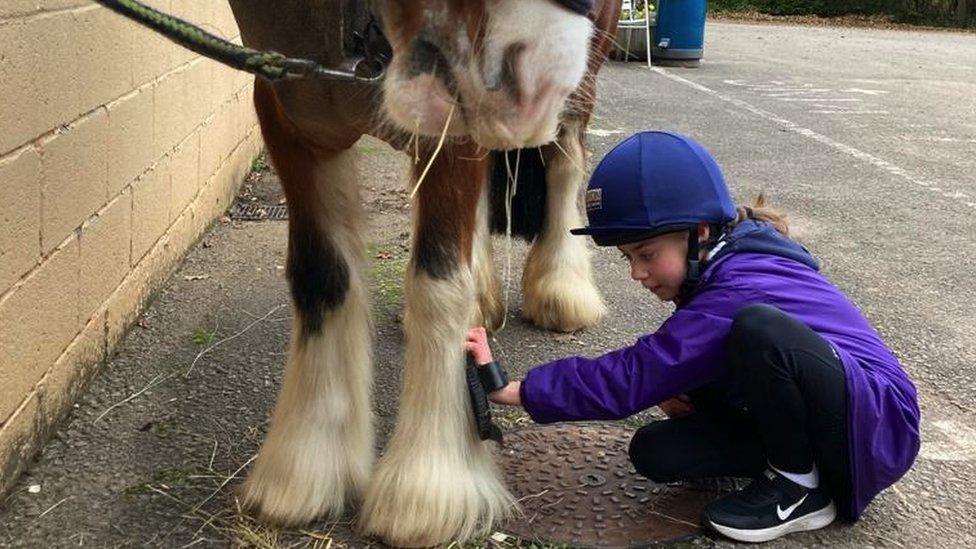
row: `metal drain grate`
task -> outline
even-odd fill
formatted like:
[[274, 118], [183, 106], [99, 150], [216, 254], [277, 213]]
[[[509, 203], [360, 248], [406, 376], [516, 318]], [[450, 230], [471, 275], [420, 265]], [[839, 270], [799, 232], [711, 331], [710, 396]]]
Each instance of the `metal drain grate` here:
[[287, 206], [283, 205], [270, 206], [257, 204], [245, 204], [235, 203], [232, 207], [229, 213], [231, 219], [236, 220], [252, 221], [275, 220], [288, 220], [288, 213]]
[[615, 425], [578, 424], [529, 428], [506, 434], [502, 462], [510, 489], [521, 504], [524, 513], [507, 522], [501, 530], [521, 538], [574, 546], [601, 547], [634, 547], [683, 538], [698, 531], [699, 517], [706, 504], [718, 495], [717, 485], [686, 486], [679, 484], [658, 484], [637, 475], [628, 459], [628, 449], [631, 432]]

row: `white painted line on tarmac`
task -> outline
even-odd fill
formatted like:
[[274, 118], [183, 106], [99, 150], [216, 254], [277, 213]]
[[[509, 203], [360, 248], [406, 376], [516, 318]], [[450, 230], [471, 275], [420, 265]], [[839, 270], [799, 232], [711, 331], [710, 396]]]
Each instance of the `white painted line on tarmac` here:
[[740, 99], [732, 97], [672, 73], [660, 67], [651, 67], [651, 71], [696, 90], [732, 104], [779, 125], [784, 129], [814, 140], [850, 156], [866, 162], [875, 167], [912, 184], [969, 207], [976, 210], [976, 198], [957, 190], [945, 190], [942, 185], [915, 176], [899, 166], [849, 145], [845, 144], [760, 108]]
[[909, 136], [900, 136], [899, 139], [907, 141], [943, 142], [946, 143], [976, 143], [976, 138], [963, 138], [949, 137], [927, 136], [916, 136], [913, 135]]
[[889, 114], [889, 111], [881, 110], [810, 110], [809, 113], [818, 114], [869, 114], [873, 115], [882, 114]]
[[858, 93], [875, 96], [890, 93], [886, 90], [874, 90], [855, 88], [849, 88], [844, 90], [840, 90], [843, 92], [854, 93]]
[[761, 94], [768, 97], [783, 97], [793, 95], [798, 95], [817, 94], [830, 92], [832, 90], [825, 88], [805, 88], [805, 89], [786, 91], [781, 91], [769, 93], [769, 92]]
[[791, 102], [860, 102], [861, 100], [857, 98], [826, 98], [822, 97], [818, 98], [788, 98], [784, 97], [782, 98], [776, 98], [780, 101]]
[[593, 128], [588, 128], [585, 133], [600, 137], [607, 137], [613, 135], [622, 134], [625, 132], [622, 130], [608, 130]]

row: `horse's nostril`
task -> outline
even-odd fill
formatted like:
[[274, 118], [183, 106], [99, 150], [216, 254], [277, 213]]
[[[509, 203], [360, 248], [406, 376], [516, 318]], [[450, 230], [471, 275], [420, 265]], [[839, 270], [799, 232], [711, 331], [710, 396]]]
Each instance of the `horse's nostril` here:
[[516, 101], [520, 101], [521, 90], [519, 84], [518, 71], [519, 59], [527, 46], [521, 42], [516, 42], [507, 46], [499, 62], [495, 67], [489, 67], [485, 74], [485, 87], [487, 91], [496, 91], [507, 90]]
[[434, 73], [443, 74], [448, 70], [449, 64], [446, 57], [441, 49], [434, 43], [424, 39], [417, 39], [414, 43], [411, 52], [411, 70], [414, 75], [429, 73]]

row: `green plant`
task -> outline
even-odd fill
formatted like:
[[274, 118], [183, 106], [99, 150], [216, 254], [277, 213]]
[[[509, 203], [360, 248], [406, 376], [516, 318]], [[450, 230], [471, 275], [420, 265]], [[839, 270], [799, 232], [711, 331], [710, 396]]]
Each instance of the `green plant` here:
[[[630, 19], [640, 20], [645, 18], [648, 11], [652, 13], [656, 10], [655, 6], [653, 3], [645, 1], [635, 1], [633, 4], [635, 9], [631, 10], [622, 10], [620, 18], [621, 20]], [[631, 15], [631, 11], [633, 12], [632, 18]]]
[[192, 342], [198, 345], [205, 345], [210, 343], [214, 339], [214, 334], [206, 331], [202, 329], [198, 328], [194, 332], [192, 336]]
[[250, 168], [252, 172], [259, 172], [268, 171], [269, 167], [263, 153], [253, 159]]
[[976, 6], [971, 0], [966, 9], [960, 9], [959, 0], [915, 0], [908, 2], [901, 0], [711, 0], [707, 8], [712, 12], [756, 12], [773, 15], [790, 15], [827, 17], [850, 16], [884, 16], [896, 22], [909, 24], [966, 27], [976, 25]]

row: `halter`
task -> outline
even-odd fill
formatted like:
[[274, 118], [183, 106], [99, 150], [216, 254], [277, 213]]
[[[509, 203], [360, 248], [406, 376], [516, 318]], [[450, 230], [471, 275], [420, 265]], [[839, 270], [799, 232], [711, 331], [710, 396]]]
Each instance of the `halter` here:
[[[339, 68], [326, 67], [308, 59], [287, 57], [277, 52], [256, 50], [235, 44], [208, 32], [193, 24], [145, 5], [137, 0], [94, 0], [99, 4], [165, 36], [183, 47], [233, 68], [272, 80], [291, 78], [312, 78], [339, 81], [375, 84], [382, 80], [392, 55], [391, 47], [381, 30], [376, 17], [371, 12], [365, 28], [353, 32], [353, 52], [343, 52], [344, 58]], [[552, 0], [558, 4], [575, 13], [586, 16], [594, 7], [594, 0]]]
[[594, 7], [594, 0], [553, 0], [557, 3], [569, 10], [580, 15], [587, 16]]

